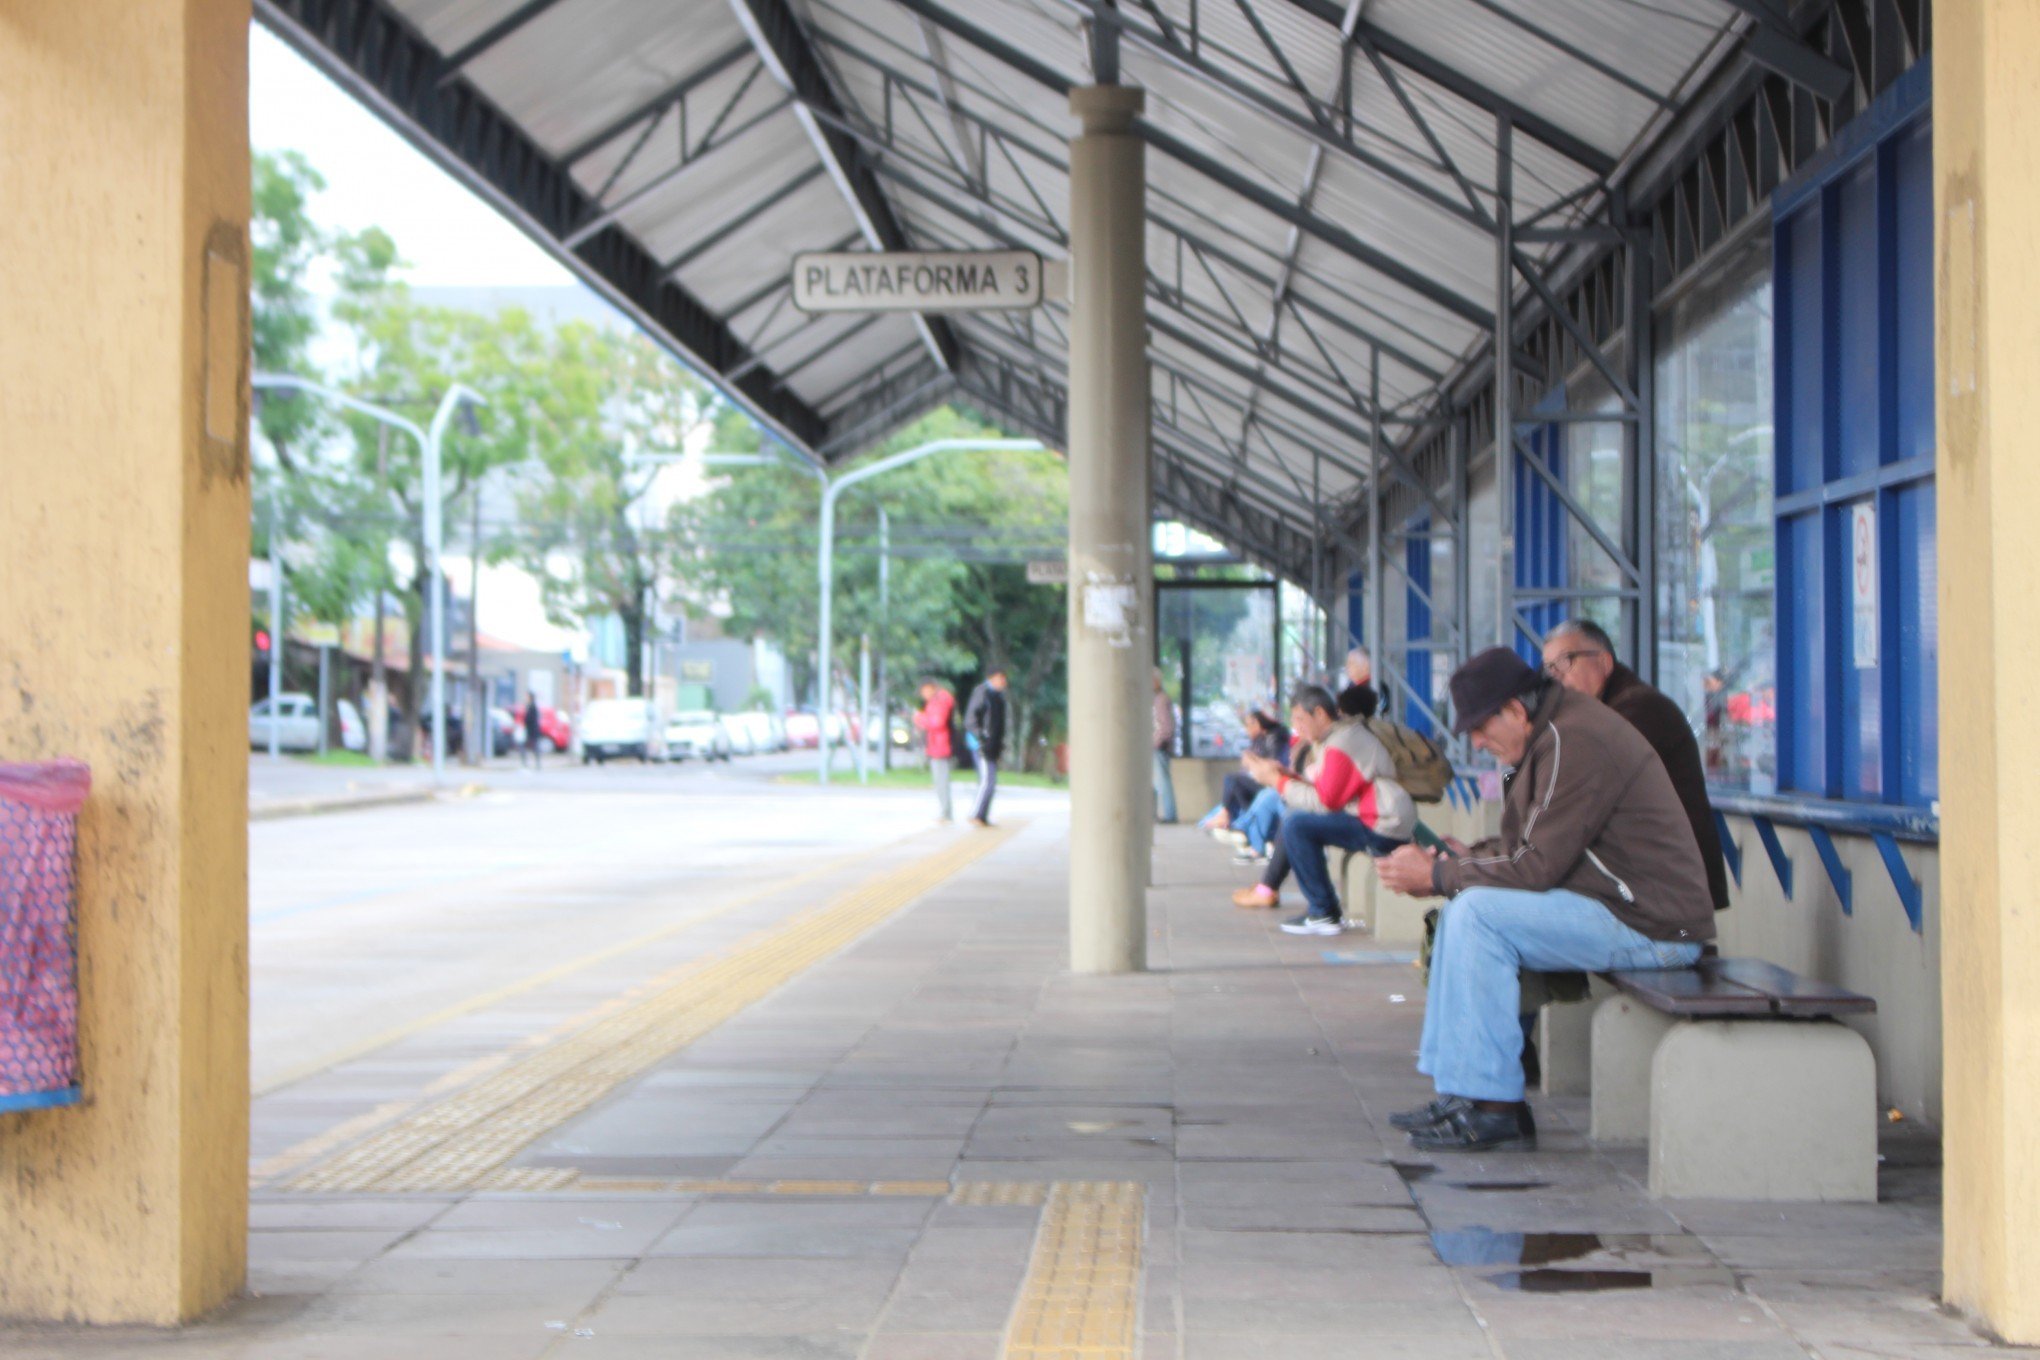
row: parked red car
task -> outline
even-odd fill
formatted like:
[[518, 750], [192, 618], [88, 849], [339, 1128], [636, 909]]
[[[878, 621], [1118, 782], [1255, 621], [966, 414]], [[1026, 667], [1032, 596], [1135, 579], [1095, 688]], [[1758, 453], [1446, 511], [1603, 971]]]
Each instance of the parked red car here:
[[815, 714], [801, 711], [790, 711], [785, 715], [784, 728], [788, 746], [797, 749], [816, 749], [820, 743], [822, 726]]
[[[572, 740], [572, 725], [569, 719], [554, 707], [540, 705], [539, 739], [542, 751], [548, 753], [564, 752], [570, 749]], [[525, 703], [519, 702], [506, 711], [514, 729], [510, 743], [511, 747], [521, 747], [525, 739], [524, 717], [526, 709]]]

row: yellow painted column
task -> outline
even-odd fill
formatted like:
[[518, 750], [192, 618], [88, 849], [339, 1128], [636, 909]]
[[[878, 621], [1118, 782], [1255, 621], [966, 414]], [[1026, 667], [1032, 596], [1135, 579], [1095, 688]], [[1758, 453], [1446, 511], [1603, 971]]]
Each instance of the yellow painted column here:
[[75, 755], [91, 763], [95, 785], [79, 828], [83, 1106], [0, 1118], [0, 1316], [169, 1324], [194, 1317], [237, 1293], [245, 1278], [247, 1120], [246, 709], [248, 692], [247, 99], [248, 0], [0, 0], [0, 533], [0, 760]]
[[2040, 615], [2032, 606], [2040, 579], [2032, 546], [2040, 528], [2040, 213], [2040, 5], [2002, 0], [1938, 0], [1934, 8], [1934, 146], [1937, 223], [1938, 463], [1944, 1046], [1944, 1297], [2014, 1343], [2040, 1343], [2040, 985], [2040, 778], [2040, 729], [2031, 707], [2040, 665]]

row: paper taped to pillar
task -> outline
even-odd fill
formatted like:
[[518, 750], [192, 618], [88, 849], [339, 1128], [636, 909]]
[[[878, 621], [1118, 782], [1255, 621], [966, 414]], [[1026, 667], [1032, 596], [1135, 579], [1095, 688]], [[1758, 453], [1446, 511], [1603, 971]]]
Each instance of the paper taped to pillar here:
[[1138, 591], [1132, 581], [1117, 579], [1091, 572], [1082, 589], [1082, 622], [1086, 630], [1102, 636], [1113, 646], [1131, 646], [1138, 600]]
[[939, 251], [935, 252], [813, 252], [794, 256], [791, 293], [796, 308], [805, 313], [904, 311], [929, 312], [1023, 309], [1038, 306], [1042, 300], [1043, 261], [1032, 251]]
[[91, 786], [88, 767], [77, 760], [0, 765], [0, 1113], [74, 1103], [79, 1097], [77, 956], [75, 922], [77, 817]]

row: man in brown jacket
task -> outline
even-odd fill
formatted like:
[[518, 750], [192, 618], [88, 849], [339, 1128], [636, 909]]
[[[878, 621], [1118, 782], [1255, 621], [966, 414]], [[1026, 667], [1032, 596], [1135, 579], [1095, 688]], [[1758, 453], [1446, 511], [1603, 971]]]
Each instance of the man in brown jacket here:
[[1432, 1077], [1439, 1097], [1428, 1106], [1391, 1117], [1425, 1150], [1477, 1150], [1525, 1140], [1518, 974], [1524, 968], [1545, 971], [1690, 967], [1714, 932], [1713, 903], [1685, 811], [1657, 754], [1630, 724], [1605, 706], [1548, 681], [1508, 649], [1496, 647], [1473, 657], [1450, 678], [1455, 728], [1512, 770], [1505, 783], [1502, 835], [1472, 847], [1450, 842], [1443, 856], [1409, 845], [1376, 863], [1383, 886], [1406, 894], [1447, 896], [1435, 939], [1418, 1069]]
[[1546, 673], [1571, 690], [1598, 699], [1626, 719], [1647, 740], [1663, 762], [1693, 830], [1707, 876], [1710, 898], [1717, 911], [1729, 905], [1727, 872], [1707, 791], [1699, 744], [1684, 714], [1672, 699], [1616, 660], [1612, 639], [1598, 624], [1577, 618], [1560, 623], [1548, 633], [1543, 651]]

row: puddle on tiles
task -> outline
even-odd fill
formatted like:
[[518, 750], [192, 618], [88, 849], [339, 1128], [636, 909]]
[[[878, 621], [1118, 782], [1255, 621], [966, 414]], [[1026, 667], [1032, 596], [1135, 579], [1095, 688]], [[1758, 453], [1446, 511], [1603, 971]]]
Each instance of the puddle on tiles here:
[[[1433, 1250], [1445, 1265], [1464, 1267], [1506, 1265], [1532, 1268], [1483, 1276], [1499, 1288], [1520, 1292], [1553, 1293], [1589, 1292], [1702, 1285], [1736, 1287], [1733, 1273], [1715, 1263], [1699, 1240], [1686, 1235], [1508, 1232], [1478, 1227], [1431, 1233]], [[1608, 1258], [1614, 1264], [1554, 1268], [1595, 1257]]]
[[1647, 1271], [1596, 1269], [1573, 1270], [1544, 1268], [1518, 1272], [1506, 1272], [1484, 1277], [1500, 1289], [1530, 1293], [1583, 1293], [1638, 1289], [1717, 1285], [1733, 1289], [1736, 1283], [1732, 1273], [1724, 1268], [1691, 1267]]

